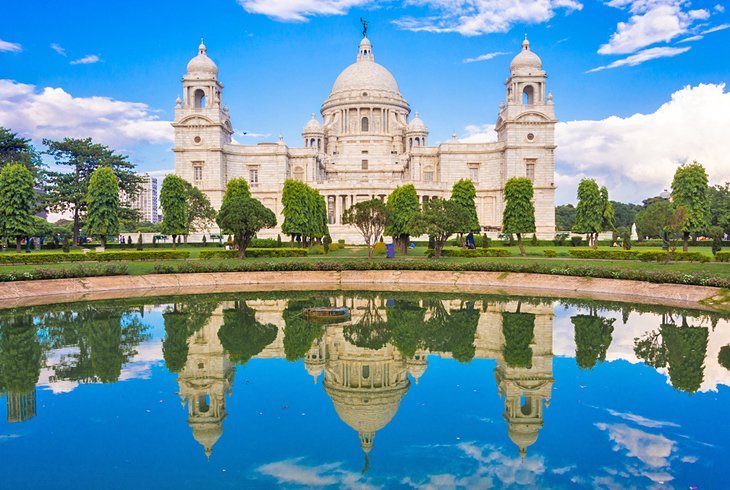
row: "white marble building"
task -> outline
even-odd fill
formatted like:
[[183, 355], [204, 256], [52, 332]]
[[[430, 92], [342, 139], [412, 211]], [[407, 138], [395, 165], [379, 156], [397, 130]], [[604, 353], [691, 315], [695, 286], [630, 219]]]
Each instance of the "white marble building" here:
[[[538, 236], [552, 238], [554, 231], [554, 127], [556, 122], [552, 97], [546, 90], [546, 76], [540, 59], [531, 49], [527, 38], [522, 44], [522, 51], [512, 60], [506, 84], [506, 102], [500, 105], [496, 125], [499, 140], [488, 143], [463, 143], [455, 139], [430, 147], [428, 128], [417, 112], [410, 119], [411, 109], [392, 74], [375, 61], [371, 41], [365, 36], [360, 43], [357, 59], [338, 76], [327, 99], [320, 109], [322, 123], [314, 113], [302, 131], [303, 147], [291, 147], [283, 142], [242, 145], [233, 142], [229, 110], [222, 102], [223, 85], [218, 79], [218, 67], [207, 55], [205, 45], [201, 42], [198, 55], [190, 61], [182, 81], [183, 95], [177, 99], [174, 124], [176, 173], [204, 191], [218, 209], [229, 178], [243, 177], [248, 180], [254, 196], [277, 214], [279, 224], [283, 223], [281, 193], [285, 179], [298, 179], [319, 190], [327, 202], [332, 239], [362, 240], [355, 229], [339, 224], [343, 210], [355, 203], [375, 197], [384, 198], [399, 185], [412, 183], [423, 201], [433, 197], [449, 197], [453, 184], [463, 178], [471, 179], [477, 188], [477, 209], [480, 222], [486, 231], [496, 233], [501, 225], [504, 184], [512, 176], [530, 177], [535, 183], [535, 201]], [[260, 234], [275, 237], [279, 228]]]

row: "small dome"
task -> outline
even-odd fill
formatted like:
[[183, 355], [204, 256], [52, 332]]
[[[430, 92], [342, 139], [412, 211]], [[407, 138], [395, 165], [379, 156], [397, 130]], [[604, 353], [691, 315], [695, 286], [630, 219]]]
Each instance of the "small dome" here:
[[201, 43], [198, 49], [198, 55], [190, 60], [187, 66], [187, 70], [188, 74], [203, 74], [217, 76], [218, 74], [218, 66], [207, 56], [206, 52], [207, 50], [201, 38]]
[[418, 112], [416, 112], [414, 117], [411, 121], [408, 126], [408, 131], [412, 131], [423, 132], [428, 131], [424, 123], [420, 117]]
[[510, 70], [513, 74], [526, 75], [530, 75], [542, 70], [542, 63], [540, 58], [535, 53], [531, 51], [529, 41], [525, 35], [525, 39], [522, 44], [522, 51], [516, 56], [515, 56], [510, 65]]
[[304, 133], [317, 132], [322, 132], [322, 127], [316, 118], [315, 113], [312, 113], [311, 118], [305, 126], [303, 130]]
[[223, 429], [220, 421], [191, 421], [190, 424], [193, 430], [193, 437], [204, 449], [206, 455], [209, 459], [212, 452], [213, 447], [223, 434]]

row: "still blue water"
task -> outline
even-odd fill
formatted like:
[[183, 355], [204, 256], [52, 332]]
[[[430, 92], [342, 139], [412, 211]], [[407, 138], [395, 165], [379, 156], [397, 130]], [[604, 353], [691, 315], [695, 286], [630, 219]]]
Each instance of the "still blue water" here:
[[[385, 488], [482, 488], [523, 486], [543, 488], [727, 488], [730, 430], [730, 374], [719, 352], [730, 343], [728, 316], [702, 311], [590, 301], [426, 293], [291, 292], [287, 293], [246, 293], [97, 302], [0, 310], [0, 488], [267, 488], [280, 487]], [[326, 325], [306, 318], [303, 308], [324, 305], [350, 307], [351, 319]]]

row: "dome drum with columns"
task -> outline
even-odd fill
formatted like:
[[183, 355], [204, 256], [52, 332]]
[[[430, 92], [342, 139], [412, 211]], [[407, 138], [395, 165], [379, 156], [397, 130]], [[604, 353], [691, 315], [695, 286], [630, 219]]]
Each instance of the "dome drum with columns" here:
[[[206, 46], [202, 43], [182, 80], [183, 93], [176, 106], [174, 124], [176, 173], [204, 191], [218, 208], [229, 179], [240, 177], [248, 179], [253, 195], [275, 212], [282, 224], [281, 190], [286, 179], [300, 180], [319, 190], [326, 199], [330, 232], [333, 238], [356, 243], [363, 239], [355, 229], [341, 224], [343, 211], [355, 203], [374, 198], [384, 199], [399, 185], [414, 184], [422, 202], [434, 197], [448, 198], [454, 183], [461, 179], [472, 179], [477, 190], [477, 213], [484, 230], [497, 233], [501, 225], [504, 184], [512, 176], [528, 177], [534, 181], [537, 236], [551, 238], [554, 234], [554, 126], [556, 122], [551, 95], [546, 95], [545, 76], [540, 59], [531, 49], [526, 38], [520, 53], [513, 59], [506, 85], [506, 101], [500, 106], [496, 127], [498, 138], [496, 142], [464, 143], [454, 139], [429, 147], [429, 130], [419, 113], [414, 114], [390, 71], [376, 62], [371, 40], [363, 36], [355, 62], [340, 72], [320, 110], [321, 121], [314, 113], [302, 130], [302, 147], [289, 146], [280, 138], [278, 142], [253, 145], [238, 145], [230, 138], [233, 132], [228, 109], [222, 103], [222, 85], [218, 80], [218, 66], [208, 57]], [[276, 236], [280, 229], [263, 231], [262, 236]]]

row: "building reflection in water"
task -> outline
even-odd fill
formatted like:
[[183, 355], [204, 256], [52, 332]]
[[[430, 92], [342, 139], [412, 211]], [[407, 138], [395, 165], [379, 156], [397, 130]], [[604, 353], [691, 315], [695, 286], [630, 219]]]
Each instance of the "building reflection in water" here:
[[[322, 384], [340, 419], [357, 433], [365, 458], [364, 472], [368, 469], [368, 456], [373, 448], [377, 433], [392, 421], [411, 385], [409, 374], [417, 384], [428, 368], [428, 355], [449, 358], [464, 355], [463, 343], [469, 344], [468, 358], [496, 359], [497, 366], [494, 372], [500, 396], [504, 398], [504, 418], [507, 423], [507, 433], [524, 459], [528, 446], [534, 444], [543, 425], [543, 411], [549, 404], [553, 382], [552, 371], [552, 304], [526, 305], [515, 302], [497, 303], [430, 300], [401, 304], [381, 298], [330, 297], [330, 304], [351, 307], [352, 319], [346, 324], [310, 325], [320, 335], [310, 340], [302, 333], [304, 321], [299, 313], [287, 309], [287, 300], [249, 300], [242, 307], [256, 312], [248, 321], [257, 325], [275, 325], [278, 330], [275, 340], [264, 347], [254, 358], [292, 358], [292, 352], [300, 342], [292, 337], [297, 333], [311, 344], [303, 355], [305, 368], [316, 384], [323, 375]], [[234, 306], [230, 302], [219, 305], [205, 325], [189, 337], [187, 361], [178, 376], [181, 398], [189, 413], [188, 423], [195, 437], [210, 458], [213, 446], [223, 433], [222, 422], [226, 416], [225, 396], [230, 395], [235, 369], [219, 338], [225, 312]], [[450, 350], [433, 350], [425, 338], [413, 343], [395, 340], [407, 328], [412, 328], [409, 337], [418, 332], [437, 338], [433, 343]], [[465, 332], [466, 340], [448, 337], [452, 330]], [[410, 318], [412, 325], [397, 323], [396, 319]], [[304, 308], [308, 303], [299, 301], [296, 308]]]

